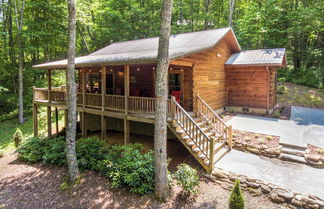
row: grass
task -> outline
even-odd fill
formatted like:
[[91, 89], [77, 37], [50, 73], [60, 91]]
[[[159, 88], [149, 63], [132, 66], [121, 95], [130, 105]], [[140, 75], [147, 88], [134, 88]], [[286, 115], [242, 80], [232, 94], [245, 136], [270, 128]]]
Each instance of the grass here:
[[[0, 141], [0, 152], [5, 152], [14, 148], [14, 143], [12, 139], [13, 135], [18, 127], [22, 132], [25, 140], [33, 136], [33, 124], [32, 115], [28, 113], [25, 117], [26, 119], [25, 123], [21, 124], [18, 123], [18, 119], [16, 118], [11, 119], [2, 121], [0, 123], [0, 134], [1, 132]], [[39, 135], [44, 137], [47, 133], [46, 109], [45, 107], [38, 109], [40, 110], [38, 118], [39, 122]], [[63, 115], [62, 111], [59, 111], [59, 127], [63, 127], [64, 121]], [[53, 134], [55, 131], [55, 119], [56, 118], [52, 117], [52, 126]]]
[[323, 90], [304, 86], [286, 82], [284, 83], [280, 83], [281, 86], [280, 93], [278, 91], [278, 103], [282, 106], [288, 106], [292, 105], [308, 107], [319, 108], [324, 108], [324, 94]]

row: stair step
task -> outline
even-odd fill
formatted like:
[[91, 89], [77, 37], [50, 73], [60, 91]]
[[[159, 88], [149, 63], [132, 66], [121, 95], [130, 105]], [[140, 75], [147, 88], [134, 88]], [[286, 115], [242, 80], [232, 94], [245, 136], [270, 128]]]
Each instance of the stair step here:
[[296, 145], [283, 143], [281, 142], [278, 143], [284, 147], [293, 149], [301, 151], [305, 151], [307, 148], [308, 147]]
[[293, 155], [297, 156], [304, 157], [304, 151], [303, 151], [296, 149], [287, 147], [283, 147], [281, 151], [281, 153], [290, 154], [288, 155]]
[[196, 147], [192, 149], [194, 152], [199, 153], [200, 151], [201, 150], [197, 147]]
[[187, 142], [187, 145], [190, 146], [194, 146], [196, 144], [194, 142], [190, 140], [190, 141]]
[[306, 164], [308, 162], [303, 158], [305, 157], [299, 157], [301, 156], [292, 155], [283, 153], [282, 152], [279, 156], [280, 159], [288, 161], [302, 163]]
[[185, 140], [189, 140], [190, 139], [189, 135], [184, 135], [186, 136], [181, 136], [181, 139]]
[[207, 157], [203, 154], [200, 154], [198, 157], [203, 160], [207, 159], [205, 158]]

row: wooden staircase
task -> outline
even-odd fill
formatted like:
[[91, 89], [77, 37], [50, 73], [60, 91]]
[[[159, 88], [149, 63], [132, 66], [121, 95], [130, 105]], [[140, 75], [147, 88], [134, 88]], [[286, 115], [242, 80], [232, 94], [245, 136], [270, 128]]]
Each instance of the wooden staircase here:
[[232, 127], [226, 125], [224, 121], [197, 95], [195, 101], [196, 106], [194, 115], [191, 115], [187, 112], [176, 102], [175, 98], [171, 98], [171, 123], [169, 123], [169, 127], [181, 142], [203, 167], [209, 172], [213, 171], [214, 166], [232, 147]]

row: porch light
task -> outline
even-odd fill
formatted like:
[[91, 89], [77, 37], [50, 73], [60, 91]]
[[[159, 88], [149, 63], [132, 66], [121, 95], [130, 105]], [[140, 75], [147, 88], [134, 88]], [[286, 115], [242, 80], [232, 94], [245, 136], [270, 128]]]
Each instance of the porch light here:
[[217, 57], [221, 57], [221, 54], [217, 53]]
[[137, 68], [137, 71], [140, 71], [140, 68]]
[[153, 67], [153, 70], [155, 70], [155, 67]]
[[90, 72], [92, 72], [91, 68], [89, 71]]
[[113, 70], [114, 69], [110, 69], [111, 73]]
[[172, 68], [169, 69], [172, 71]]
[[183, 69], [180, 70], [183, 72]]

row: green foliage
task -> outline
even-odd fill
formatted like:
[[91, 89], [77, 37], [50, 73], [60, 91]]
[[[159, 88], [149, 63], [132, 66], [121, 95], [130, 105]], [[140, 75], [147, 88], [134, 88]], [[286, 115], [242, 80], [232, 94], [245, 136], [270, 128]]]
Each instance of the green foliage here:
[[20, 129], [18, 128], [17, 128], [13, 136], [13, 139], [15, 147], [17, 148], [23, 140], [23, 138], [24, 140], [23, 135]]
[[116, 189], [125, 186], [130, 188], [130, 192], [138, 194], [148, 194], [153, 192], [154, 188], [154, 157], [152, 152], [141, 154], [142, 146], [139, 144], [128, 144], [130, 145], [118, 146], [112, 146], [106, 159], [106, 162], [108, 166], [108, 170], [106, 174], [111, 181], [111, 187]]
[[77, 141], [76, 150], [77, 153], [78, 165], [80, 169], [89, 169], [98, 171], [102, 171], [105, 170], [106, 165], [105, 164], [105, 158], [108, 152], [108, 144], [104, 141], [100, 139], [97, 137], [90, 137], [88, 138], [83, 138]]
[[44, 151], [44, 155], [42, 156], [42, 160], [44, 163], [56, 165], [63, 166], [67, 164], [66, 157], [66, 144], [64, 138], [65, 137], [58, 137], [54, 138], [44, 139], [48, 141], [49, 142], [45, 144], [48, 146], [43, 147]]
[[185, 192], [189, 194], [197, 194], [198, 192], [199, 179], [197, 171], [186, 164], [181, 164], [176, 168], [178, 169], [174, 174], [175, 179], [178, 185], [181, 186], [184, 191]]
[[17, 149], [18, 157], [20, 160], [33, 163], [42, 161], [45, 154], [45, 150], [49, 145], [50, 144], [48, 139], [35, 137], [33, 137], [27, 140]]
[[244, 209], [244, 200], [242, 192], [240, 188], [240, 181], [236, 179], [234, 187], [231, 192], [231, 194], [229, 200], [229, 209]]
[[[142, 146], [139, 144], [131, 144], [123, 146], [110, 146], [104, 141], [96, 137], [91, 137], [78, 140], [76, 144], [76, 149], [79, 166], [82, 170], [88, 169], [102, 173], [110, 179], [112, 188], [116, 189], [125, 186], [129, 188], [131, 192], [138, 194], [145, 194], [152, 193], [154, 188], [154, 158], [152, 152], [142, 154]], [[55, 165], [64, 166], [67, 164], [66, 159], [66, 147], [64, 137], [48, 138], [42, 138], [34, 137], [25, 141], [17, 150], [19, 159], [24, 161], [33, 163], [38, 162], [42, 162]]]

